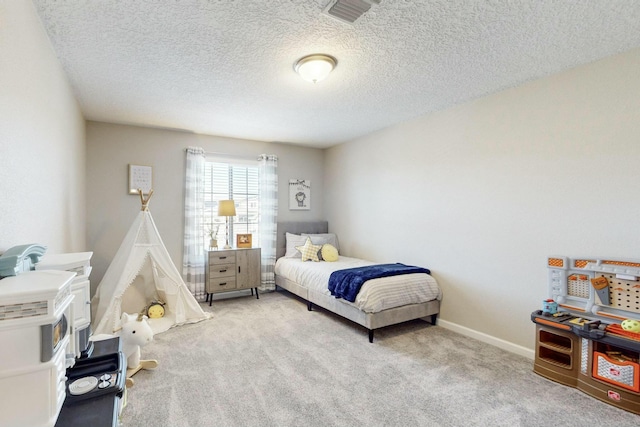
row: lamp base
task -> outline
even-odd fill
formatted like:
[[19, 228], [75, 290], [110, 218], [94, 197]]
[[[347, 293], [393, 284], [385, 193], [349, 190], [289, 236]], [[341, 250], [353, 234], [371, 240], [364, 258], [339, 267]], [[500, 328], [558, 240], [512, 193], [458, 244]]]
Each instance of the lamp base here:
[[230, 247], [227, 243], [223, 248], [224, 249], [231, 249], [231, 245]]

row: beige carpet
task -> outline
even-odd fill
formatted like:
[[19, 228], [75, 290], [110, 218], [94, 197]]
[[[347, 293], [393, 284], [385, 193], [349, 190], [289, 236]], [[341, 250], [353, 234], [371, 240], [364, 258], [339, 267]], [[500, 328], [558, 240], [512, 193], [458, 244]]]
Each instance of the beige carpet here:
[[202, 306], [215, 314], [211, 320], [175, 328], [156, 336], [154, 341], [142, 349], [143, 358], [159, 360], [159, 367], [153, 371], [142, 371], [134, 376], [135, 384], [128, 392], [128, 404], [123, 413], [122, 422], [125, 427], [144, 426], [198, 427], [211, 426], [533, 426], [537, 427], [564, 426], [640, 426], [640, 416], [610, 406], [571, 388], [548, 381], [532, 372], [532, 361], [419, 320], [378, 330], [374, 344], [369, 344], [364, 328], [322, 311], [307, 312], [305, 303], [285, 292], [262, 294], [260, 298], [244, 297], [215, 301], [212, 307]]

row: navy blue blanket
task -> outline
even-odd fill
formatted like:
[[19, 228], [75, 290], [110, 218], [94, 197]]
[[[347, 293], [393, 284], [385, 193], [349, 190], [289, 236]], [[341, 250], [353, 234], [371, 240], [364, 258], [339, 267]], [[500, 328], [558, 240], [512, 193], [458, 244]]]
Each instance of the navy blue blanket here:
[[339, 270], [332, 273], [329, 279], [328, 287], [332, 295], [338, 298], [342, 298], [353, 303], [362, 286], [367, 280], [404, 274], [421, 273], [430, 274], [430, 270], [423, 268], [396, 263], [394, 264], [382, 264]]

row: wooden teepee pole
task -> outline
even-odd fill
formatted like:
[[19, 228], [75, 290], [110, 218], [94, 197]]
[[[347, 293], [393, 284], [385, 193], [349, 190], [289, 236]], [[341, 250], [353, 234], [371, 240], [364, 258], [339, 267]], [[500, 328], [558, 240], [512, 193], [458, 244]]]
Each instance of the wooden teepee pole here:
[[145, 198], [141, 189], [138, 189], [138, 191], [140, 198], [142, 206], [141, 209], [143, 211], [147, 211], [148, 209], [148, 204], [153, 193], [153, 189], [150, 189], [146, 199]]

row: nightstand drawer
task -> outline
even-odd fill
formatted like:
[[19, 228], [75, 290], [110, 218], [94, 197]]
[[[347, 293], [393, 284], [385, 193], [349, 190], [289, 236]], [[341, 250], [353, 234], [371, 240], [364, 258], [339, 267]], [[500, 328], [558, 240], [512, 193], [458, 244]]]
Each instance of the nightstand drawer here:
[[228, 252], [224, 251], [226, 252], [214, 253], [209, 252], [209, 265], [218, 264], [236, 264], [236, 252]]
[[236, 264], [217, 264], [209, 266], [209, 277], [211, 280], [224, 277], [231, 277], [235, 278], [236, 273], [235, 268], [236, 270]]
[[206, 291], [207, 293], [211, 293], [222, 292], [232, 290], [236, 288], [236, 281], [235, 277], [225, 277], [227, 278], [221, 277], [223, 278], [213, 278], [209, 280]]

